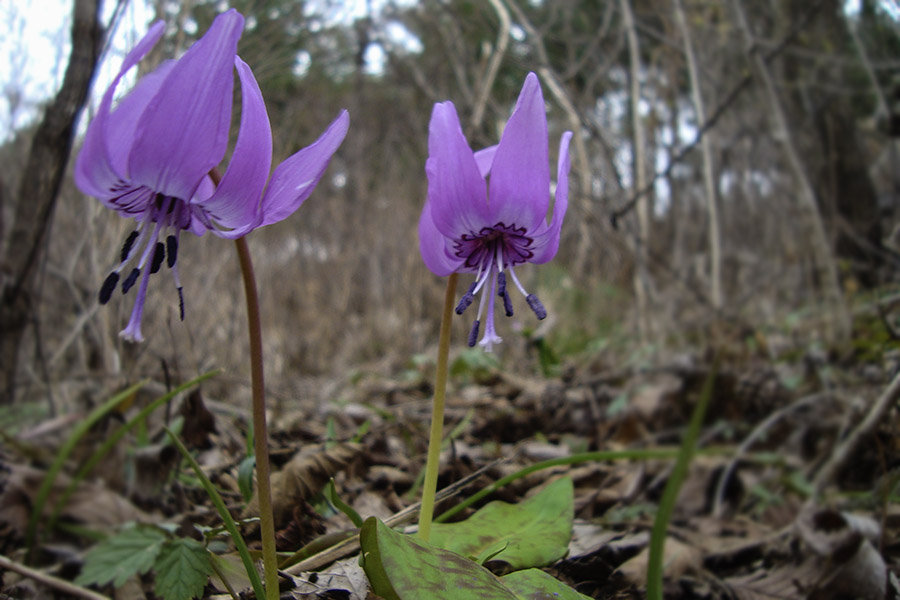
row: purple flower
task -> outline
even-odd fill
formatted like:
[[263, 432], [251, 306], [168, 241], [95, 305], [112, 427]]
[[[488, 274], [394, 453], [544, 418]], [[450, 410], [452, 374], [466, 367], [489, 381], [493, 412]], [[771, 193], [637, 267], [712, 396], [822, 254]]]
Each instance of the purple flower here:
[[[141, 79], [127, 96], [111, 110], [114, 93], [122, 76], [139, 62], [163, 35], [165, 23], [157, 22], [126, 57], [119, 73], [103, 96], [97, 115], [87, 128], [84, 144], [75, 164], [75, 181], [82, 192], [95, 197], [122, 216], [136, 219], [136, 228], [125, 241], [118, 264], [102, 285], [98, 299], [105, 305], [118, 285], [124, 268], [134, 265], [120, 284], [124, 294], [140, 280], [136, 301], [127, 327], [119, 334], [129, 340], [142, 341], [141, 321], [149, 277], [160, 269], [164, 261], [172, 272], [179, 297], [181, 319], [184, 315], [184, 300], [176, 266], [179, 236], [184, 229], [200, 236], [207, 231], [224, 238], [236, 239], [259, 227], [277, 222], [291, 215], [312, 192], [346, 133], [350, 119], [344, 110], [319, 139], [282, 162], [269, 177], [272, 152], [272, 134], [263, 98], [250, 68], [235, 54], [245, 19], [233, 9], [217, 16], [207, 33], [178, 60], [167, 61]], [[209, 174], [223, 159], [228, 148], [232, 111], [232, 92], [235, 68], [240, 81], [242, 105], [239, 134], [230, 162], [217, 186]]]
[[498, 145], [473, 153], [464, 137], [454, 105], [450, 101], [435, 104], [429, 127], [429, 157], [426, 164], [428, 195], [419, 225], [420, 252], [428, 268], [437, 275], [444, 276], [454, 272], [472, 272], [476, 278], [455, 309], [461, 315], [482, 291], [476, 318], [468, 338], [469, 347], [475, 345], [487, 302], [485, 333], [480, 342], [489, 352], [494, 344], [502, 341], [496, 332], [493, 317], [496, 297], [501, 297], [507, 317], [513, 315], [513, 306], [507, 289], [508, 277], [524, 297], [538, 319], [546, 318], [546, 311], [536, 296], [525, 291], [513, 268], [525, 262], [542, 264], [552, 259], [558, 250], [560, 231], [568, 203], [569, 142], [573, 133], [565, 131], [560, 142], [555, 199], [551, 222], [547, 223], [550, 188], [547, 126], [542, 92], [536, 74], [529, 73]]

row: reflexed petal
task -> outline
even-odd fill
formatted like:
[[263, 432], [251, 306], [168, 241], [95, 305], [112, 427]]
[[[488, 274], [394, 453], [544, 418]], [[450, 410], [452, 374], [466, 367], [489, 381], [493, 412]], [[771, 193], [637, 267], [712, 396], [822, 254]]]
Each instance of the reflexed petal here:
[[232, 9], [216, 18], [205, 35], [192, 46], [170, 71], [157, 95], [142, 116], [136, 130], [137, 139], [129, 158], [131, 179], [163, 194], [179, 198], [190, 198], [201, 177], [221, 161], [227, 149], [231, 116], [234, 59], [244, 20], [242, 16]]
[[438, 276], [445, 276], [457, 270], [460, 265], [460, 261], [450, 256], [447, 251], [447, 240], [435, 227], [431, 212], [431, 203], [427, 201], [420, 218], [418, 229], [420, 252], [427, 267]]
[[573, 132], [566, 131], [562, 136], [559, 149], [556, 191], [552, 217], [549, 227], [539, 235], [535, 237], [535, 255], [530, 262], [541, 264], [549, 261], [554, 257], [558, 249], [561, 228], [568, 205], [568, 179], [570, 168], [569, 145]]
[[210, 229], [217, 235], [231, 239], [241, 237], [257, 226], [261, 218], [259, 204], [271, 166], [272, 140], [270, 125], [262, 95], [250, 68], [240, 58], [234, 57], [241, 85], [242, 103], [241, 123], [237, 141], [230, 163], [217, 188], [207, 200], [198, 203], [210, 216], [217, 225], [228, 230]]
[[[118, 174], [113, 168], [107, 138], [108, 120], [114, 94], [117, 86], [123, 75], [139, 62], [161, 37], [165, 29], [165, 25], [161, 20], [151, 26], [147, 33], [127, 55], [118, 74], [104, 94], [95, 117], [87, 128], [84, 141], [74, 167], [74, 178], [77, 185], [83, 193], [100, 198], [110, 198], [110, 188], [115, 187], [127, 174], [123, 172]], [[122, 151], [118, 147], [113, 151]]]
[[488, 147], [474, 153], [474, 156], [480, 172], [481, 176], [486, 179], [489, 175], [496, 151], [498, 146], [494, 145], [489, 147]]
[[426, 172], [428, 179], [428, 196], [435, 226], [445, 237], [456, 238], [463, 234], [477, 232], [485, 226], [494, 224], [487, 222], [487, 208], [486, 187], [473, 154], [463, 134], [455, 108], [451, 101], [435, 104], [429, 127], [429, 157], [426, 163]]
[[282, 220], [293, 214], [310, 195], [324, 173], [333, 155], [345, 137], [349, 126], [349, 114], [344, 109], [322, 135], [314, 143], [291, 156], [276, 167], [262, 201], [261, 209], [263, 218], [260, 226], [272, 224]]
[[489, 202], [492, 222], [514, 223], [531, 231], [545, 221], [549, 200], [549, 181], [548, 136], [544, 102], [537, 76], [530, 72], [526, 79], [514, 110], [504, 130], [491, 168]]

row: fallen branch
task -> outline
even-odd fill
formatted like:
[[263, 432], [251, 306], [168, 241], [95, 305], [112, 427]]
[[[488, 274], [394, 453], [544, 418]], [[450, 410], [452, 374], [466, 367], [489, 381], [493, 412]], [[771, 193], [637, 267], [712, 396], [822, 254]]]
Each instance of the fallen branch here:
[[810, 502], [814, 501], [820, 494], [825, 485], [831, 481], [839, 470], [848, 461], [864, 438], [870, 436], [881, 422], [892, 405], [900, 396], [900, 373], [898, 373], [881, 395], [874, 403], [866, 416], [852, 432], [847, 436], [820, 470], [813, 481], [813, 493], [810, 498]]
[[90, 600], [111, 600], [107, 596], [97, 593], [39, 570], [37, 570], [15, 562], [3, 555], [0, 555], [0, 568], [10, 570], [42, 584], [55, 589], [67, 595]]

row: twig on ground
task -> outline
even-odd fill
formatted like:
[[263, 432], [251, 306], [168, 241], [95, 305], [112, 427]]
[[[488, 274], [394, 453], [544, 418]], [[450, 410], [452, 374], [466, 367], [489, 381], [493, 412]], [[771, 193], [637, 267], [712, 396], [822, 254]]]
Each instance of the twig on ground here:
[[749, 450], [752, 445], [765, 434], [780, 420], [787, 415], [808, 405], [830, 399], [834, 396], [828, 392], [824, 392], [803, 397], [792, 403], [772, 413], [763, 421], [757, 425], [736, 450], [730, 462], [718, 479], [712, 512], [713, 516], [718, 518], [722, 517], [726, 487], [729, 480], [737, 464]]
[[110, 598], [44, 572], [15, 562], [3, 555], [0, 555], [0, 568], [13, 571], [42, 584], [48, 586], [68, 595], [89, 600], [110, 600]]
[[876, 401], [872, 405], [866, 416], [835, 450], [832, 455], [819, 471], [813, 481], [813, 493], [810, 498], [811, 503], [820, 495], [825, 485], [832, 481], [839, 470], [850, 458], [863, 439], [871, 435], [882, 420], [892, 405], [900, 396], [900, 373], [898, 373]]

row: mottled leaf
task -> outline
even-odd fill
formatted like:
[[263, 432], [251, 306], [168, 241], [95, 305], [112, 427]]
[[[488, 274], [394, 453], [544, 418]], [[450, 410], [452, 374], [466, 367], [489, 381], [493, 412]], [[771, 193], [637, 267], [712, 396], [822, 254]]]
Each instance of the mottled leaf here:
[[513, 572], [500, 578], [501, 582], [519, 598], [531, 600], [589, 600], [588, 596], [581, 594], [545, 572], [539, 569], [532, 568]]
[[567, 477], [553, 482], [536, 495], [517, 504], [496, 501], [489, 503], [464, 521], [453, 523], [433, 523], [429, 541], [435, 545], [472, 558], [481, 563], [488, 560], [505, 562], [513, 569], [543, 566], [565, 556], [571, 536], [574, 511], [574, 493], [572, 480]]
[[501, 600], [583, 600], [587, 598], [539, 569], [528, 569], [499, 578], [480, 565], [455, 553], [423, 543], [415, 537], [398, 533], [371, 516], [363, 525], [360, 534], [363, 567], [375, 594], [388, 600], [431, 600], [435, 598], [446, 600], [496, 599]]
[[435, 598], [446, 600], [468, 600], [475, 598], [486, 600], [515, 600], [516, 596], [501, 584], [498, 578], [485, 568], [455, 553], [425, 544], [414, 538], [394, 531], [375, 518], [370, 516], [363, 525], [360, 532], [360, 539], [363, 567], [375, 593], [387, 600], [431, 600]]

